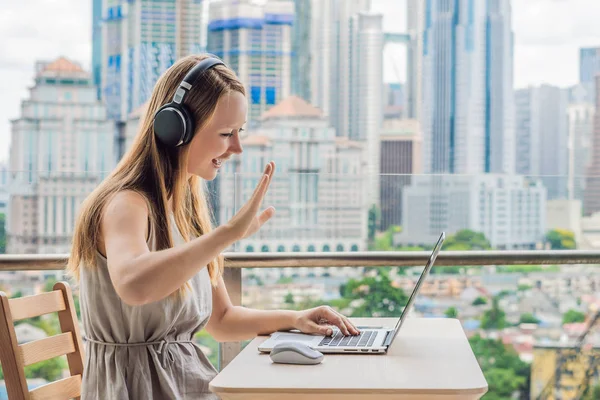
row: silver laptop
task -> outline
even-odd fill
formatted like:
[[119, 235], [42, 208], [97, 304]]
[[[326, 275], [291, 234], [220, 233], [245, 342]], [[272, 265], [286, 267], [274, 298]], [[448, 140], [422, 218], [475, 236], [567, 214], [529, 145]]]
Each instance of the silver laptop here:
[[360, 328], [360, 335], [352, 336], [345, 336], [336, 328], [331, 336], [318, 335], [290, 332], [275, 332], [257, 348], [261, 352], [270, 352], [277, 343], [284, 342], [302, 342], [310, 347], [323, 353], [352, 353], [357, 354], [380, 353], [386, 353], [388, 349], [397, 335], [403, 323], [406, 319], [412, 307], [416, 297], [422, 285], [433, 265], [441, 248], [443, 242], [445, 238], [445, 233], [442, 233], [439, 238], [425, 267], [422, 272], [420, 277], [404, 308], [396, 325], [393, 329], [387, 328]]

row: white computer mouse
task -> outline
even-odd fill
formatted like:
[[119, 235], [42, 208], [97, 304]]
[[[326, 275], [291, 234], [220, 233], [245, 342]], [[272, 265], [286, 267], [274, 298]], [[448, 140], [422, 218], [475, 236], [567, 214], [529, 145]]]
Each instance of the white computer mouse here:
[[275, 363], [289, 364], [312, 365], [321, 363], [324, 357], [322, 353], [311, 348], [305, 344], [298, 342], [282, 342], [274, 346], [270, 353], [271, 360]]

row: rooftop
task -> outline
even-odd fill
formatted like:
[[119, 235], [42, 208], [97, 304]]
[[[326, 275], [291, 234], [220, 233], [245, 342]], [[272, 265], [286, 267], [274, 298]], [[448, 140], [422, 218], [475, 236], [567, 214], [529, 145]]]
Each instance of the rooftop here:
[[47, 62], [42, 61], [37, 63], [36, 68], [37, 75], [52, 76], [75, 76], [79, 77], [84, 76], [88, 77], [88, 73], [77, 63], [69, 60], [65, 57], [62, 56], [53, 61]]
[[324, 116], [323, 112], [318, 108], [310, 104], [298, 96], [290, 96], [268, 110], [261, 116], [263, 120], [274, 118], [288, 118], [292, 117], [301, 118], [323, 118]]

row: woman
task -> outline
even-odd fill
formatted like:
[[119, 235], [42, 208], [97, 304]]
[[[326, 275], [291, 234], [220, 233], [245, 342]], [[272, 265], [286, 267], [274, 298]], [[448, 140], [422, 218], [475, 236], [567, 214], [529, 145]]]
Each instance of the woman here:
[[106, 399], [182, 399], [214, 398], [207, 385], [217, 372], [193, 341], [195, 332], [205, 329], [218, 341], [240, 341], [279, 330], [298, 329], [307, 333], [332, 334], [326, 322], [335, 325], [345, 334], [359, 334], [358, 330], [343, 316], [328, 307], [320, 307], [303, 311], [259, 311], [232, 305], [222, 278], [223, 260], [220, 253], [234, 242], [252, 235], [274, 215], [274, 209], [270, 207], [259, 213], [259, 208], [273, 176], [275, 165], [269, 162], [252, 197], [229, 222], [213, 230], [201, 181], [214, 179], [221, 166], [232, 154], [241, 154], [240, 133], [245, 122], [247, 107], [244, 88], [233, 72], [214, 57], [190, 56], [178, 61], [160, 77], [154, 89], [137, 137], [130, 150], [110, 175], [85, 201], [77, 221], [68, 268], [79, 282], [83, 329], [86, 336], [86, 359], [81, 398]]

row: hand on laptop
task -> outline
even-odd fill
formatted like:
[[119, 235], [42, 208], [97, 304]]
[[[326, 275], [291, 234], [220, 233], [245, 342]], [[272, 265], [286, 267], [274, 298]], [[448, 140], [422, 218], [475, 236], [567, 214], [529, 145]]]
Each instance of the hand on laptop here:
[[344, 316], [328, 306], [322, 306], [314, 308], [300, 311], [294, 327], [304, 333], [317, 334], [321, 334], [329, 336], [333, 334], [333, 330], [330, 325], [334, 325], [345, 335], [357, 335], [361, 332]]

